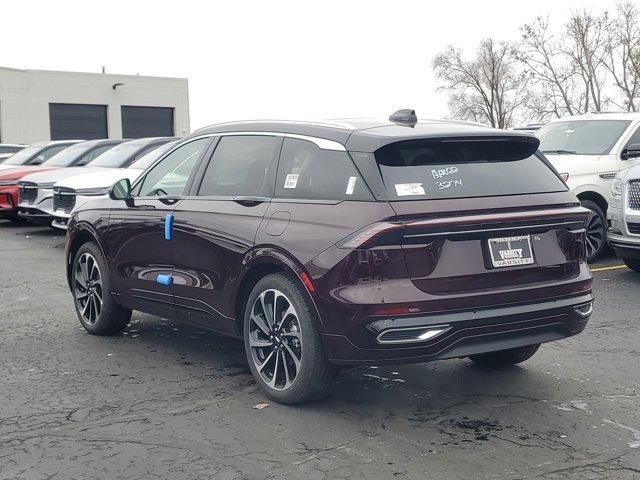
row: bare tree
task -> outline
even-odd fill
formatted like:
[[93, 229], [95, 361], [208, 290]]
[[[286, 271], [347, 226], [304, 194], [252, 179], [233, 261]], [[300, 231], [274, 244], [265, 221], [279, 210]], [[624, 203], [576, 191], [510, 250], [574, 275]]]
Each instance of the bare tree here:
[[532, 24], [521, 27], [522, 39], [516, 56], [530, 76], [531, 93], [528, 107], [539, 120], [546, 120], [553, 116], [572, 115], [594, 111], [599, 112], [605, 108], [609, 100], [604, 91], [607, 74], [606, 59], [609, 52], [607, 38], [609, 19], [607, 13], [597, 16], [588, 11], [574, 12], [564, 27], [563, 35], [557, 37], [551, 30], [548, 18], [537, 17]]
[[631, 2], [617, 3], [616, 15], [611, 23], [606, 46], [607, 54], [605, 60], [605, 66], [612, 75], [615, 86], [621, 97], [621, 102], [614, 102], [617, 106], [629, 111], [637, 111], [640, 106], [640, 26], [638, 18], [640, 13], [635, 4]]
[[522, 39], [516, 54], [517, 59], [521, 62], [530, 78], [531, 93], [528, 106], [539, 120], [545, 121], [554, 116], [558, 117], [564, 114], [572, 115], [579, 113], [580, 107], [576, 101], [576, 73], [575, 68], [568, 60], [561, 40], [556, 37], [551, 30], [548, 18], [537, 17], [531, 25], [524, 25], [521, 29]]
[[506, 128], [513, 124], [515, 113], [523, 103], [525, 94], [525, 77], [517, 70], [513, 46], [506, 42], [497, 42], [491, 38], [481, 41], [474, 59], [468, 60], [464, 58], [460, 49], [451, 46], [434, 58], [432, 65], [436, 78], [443, 83], [437, 90], [449, 92], [449, 106], [451, 115], [456, 118], [487, 123], [493, 127]]
[[608, 51], [606, 37], [609, 24], [609, 18], [606, 12], [599, 16], [595, 16], [590, 12], [584, 10], [572, 15], [566, 26], [566, 40], [564, 44], [565, 53], [579, 76], [583, 89], [580, 97], [580, 110], [585, 113], [591, 111], [602, 112], [609, 101], [604, 95], [603, 89], [606, 78], [606, 70], [605, 61]]

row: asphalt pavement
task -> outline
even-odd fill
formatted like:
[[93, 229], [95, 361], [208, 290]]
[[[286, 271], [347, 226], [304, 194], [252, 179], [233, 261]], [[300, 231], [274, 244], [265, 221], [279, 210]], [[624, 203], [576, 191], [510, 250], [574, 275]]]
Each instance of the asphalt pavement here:
[[612, 256], [594, 266], [596, 306], [586, 331], [575, 337], [546, 345], [524, 365], [505, 370], [481, 369], [466, 359], [390, 367], [357, 367], [343, 370], [329, 399], [295, 408], [267, 401], [251, 378], [241, 342], [137, 312], [123, 335], [102, 338], [86, 334], [78, 323], [64, 276], [64, 235], [46, 228], [0, 222], [0, 479], [173, 479], [436, 479], [640, 479], [640, 275], [620, 266]]

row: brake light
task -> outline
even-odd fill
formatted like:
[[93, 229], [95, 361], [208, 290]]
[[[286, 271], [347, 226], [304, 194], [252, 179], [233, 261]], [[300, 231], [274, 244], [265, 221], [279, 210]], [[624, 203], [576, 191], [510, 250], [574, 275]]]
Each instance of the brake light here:
[[351, 249], [364, 248], [369, 248], [378, 245], [400, 244], [404, 229], [403, 224], [388, 222], [381, 222], [367, 226], [348, 237], [338, 244], [338, 248], [347, 248]]

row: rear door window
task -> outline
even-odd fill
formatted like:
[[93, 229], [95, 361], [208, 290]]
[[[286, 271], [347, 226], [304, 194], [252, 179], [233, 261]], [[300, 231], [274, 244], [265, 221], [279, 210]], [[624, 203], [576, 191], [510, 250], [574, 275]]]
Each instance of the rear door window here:
[[271, 197], [273, 193], [273, 175], [282, 143], [282, 138], [277, 136], [246, 135], [223, 136], [216, 147], [210, 162], [205, 172], [198, 192], [198, 196], [220, 196], [227, 197], [246, 196]]
[[410, 140], [387, 145], [375, 152], [375, 159], [379, 167], [388, 196], [390, 200], [442, 199], [542, 193], [565, 191], [567, 188], [557, 175], [539, 158], [533, 153], [530, 145], [512, 141], [446, 141]]
[[372, 200], [372, 195], [362, 179], [347, 152], [321, 149], [318, 145], [310, 141], [292, 138], [285, 138], [279, 164], [276, 182], [276, 196], [282, 198], [317, 200]]

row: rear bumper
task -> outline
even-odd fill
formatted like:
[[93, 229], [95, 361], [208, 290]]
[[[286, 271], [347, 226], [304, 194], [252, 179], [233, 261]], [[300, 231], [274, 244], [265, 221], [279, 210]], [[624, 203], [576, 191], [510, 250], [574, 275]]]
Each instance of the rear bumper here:
[[392, 329], [433, 329], [443, 332], [428, 340], [414, 343], [380, 345], [369, 348], [355, 346], [345, 335], [322, 334], [325, 352], [333, 364], [391, 364], [421, 362], [459, 357], [557, 340], [580, 333], [586, 326], [591, 312], [587, 306], [594, 300], [591, 291], [580, 295], [546, 301], [513, 306], [452, 313], [375, 319], [368, 323], [367, 328], [373, 336], [379, 338], [381, 334]]

